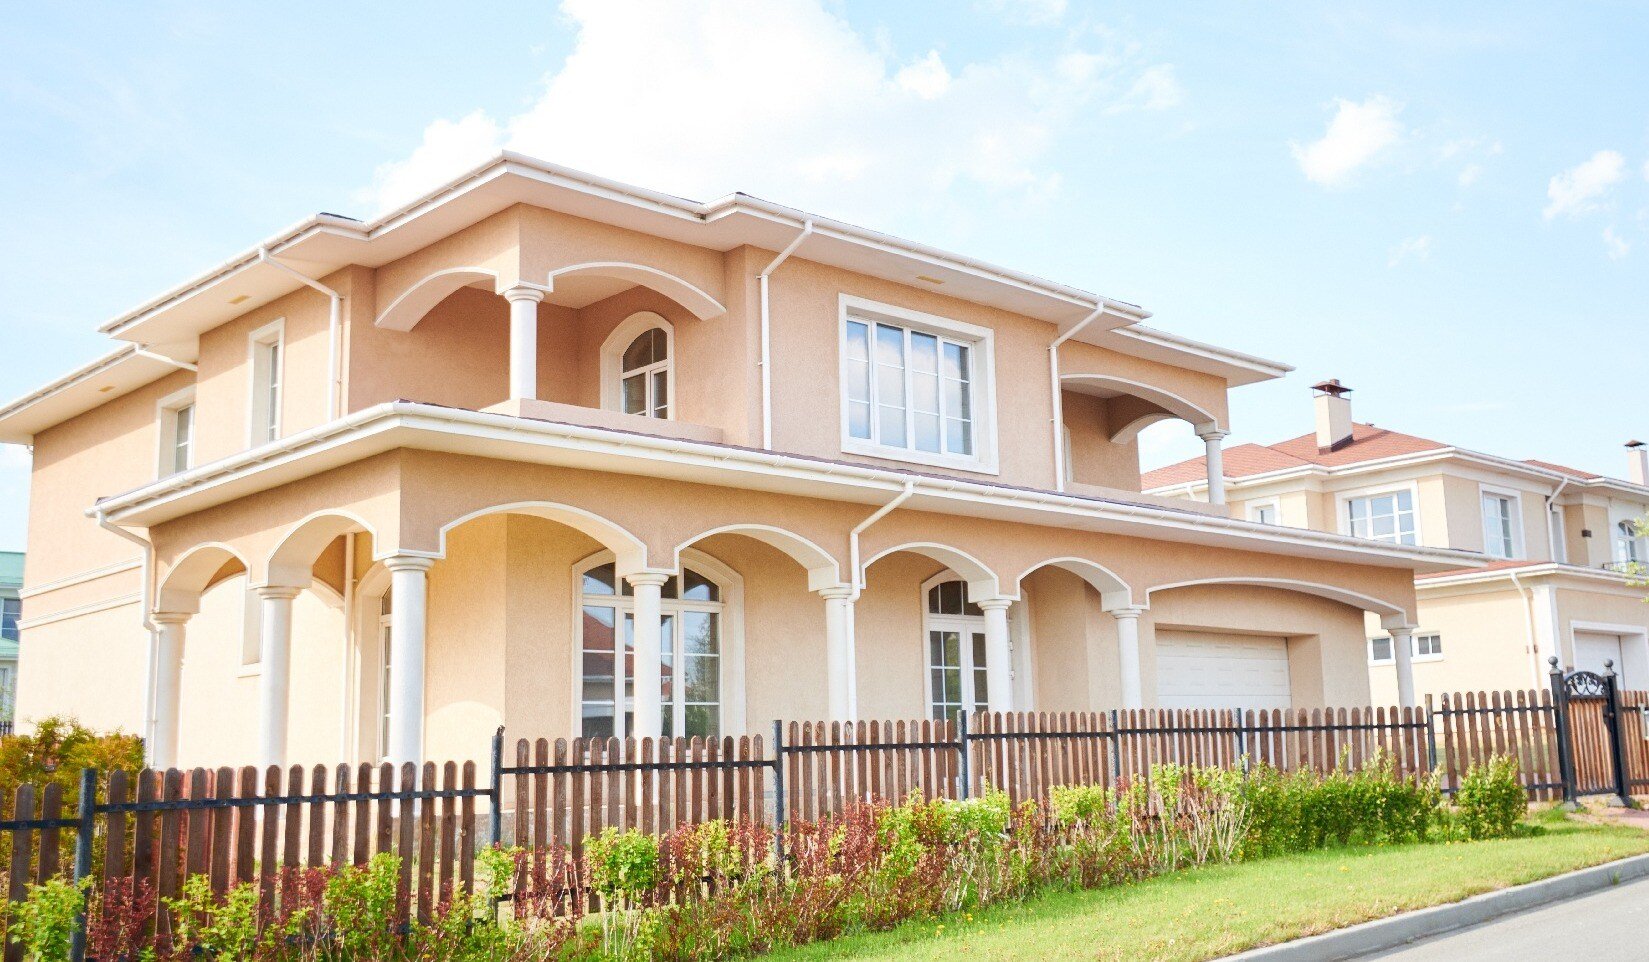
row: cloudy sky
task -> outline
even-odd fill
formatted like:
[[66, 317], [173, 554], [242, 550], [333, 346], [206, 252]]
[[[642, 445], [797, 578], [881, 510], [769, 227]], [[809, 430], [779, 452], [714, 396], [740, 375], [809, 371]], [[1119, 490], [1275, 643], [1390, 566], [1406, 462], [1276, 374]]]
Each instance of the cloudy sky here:
[[[1307, 384], [1332, 375], [1353, 386], [1358, 419], [1469, 447], [1621, 474], [1625, 439], [1649, 435], [1643, 343], [1649, 323], [1649, 9], [1641, 4], [1091, 4], [1076, 0], [987, 0], [897, 4], [835, 0], [565, 0], [561, 3], [401, 4], [392, 17], [339, 4], [6, 4], [0, 17], [0, 397], [15, 397], [110, 348], [96, 325], [317, 210], [369, 216], [504, 148], [703, 200], [737, 189], [1145, 304], [1158, 327], [1296, 364], [1296, 375], [1234, 395], [1234, 442], [1278, 440], [1310, 429]], [[27, 452], [0, 447], [0, 549], [24, 544]], [[1161, 425], [1148, 436], [1147, 466], [1196, 450], [1187, 427]]]

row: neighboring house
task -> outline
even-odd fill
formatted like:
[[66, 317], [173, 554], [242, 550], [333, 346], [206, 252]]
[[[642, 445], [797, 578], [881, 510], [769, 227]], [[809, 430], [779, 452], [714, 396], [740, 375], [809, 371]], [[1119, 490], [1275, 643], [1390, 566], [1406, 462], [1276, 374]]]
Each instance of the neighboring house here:
[[13, 724], [16, 699], [18, 672], [19, 634], [18, 626], [21, 616], [21, 603], [20, 595], [24, 580], [24, 553], [0, 551], [0, 729]]
[[[1649, 606], [1631, 571], [1649, 555], [1635, 522], [1649, 512], [1649, 455], [1639, 441], [1629, 443], [1629, 480], [1606, 477], [1543, 461], [1508, 459], [1352, 421], [1349, 389], [1332, 380], [1315, 386], [1316, 431], [1269, 446], [1244, 444], [1224, 452], [1226, 487], [1232, 516], [1264, 523], [1352, 534], [1391, 543], [1481, 552], [1488, 564], [1468, 569], [1418, 574], [1419, 623], [1407, 652], [1376, 624], [1370, 623], [1369, 659], [1376, 701], [1394, 696], [1401, 656], [1410, 654], [1420, 695], [1467, 690], [1512, 690], [1548, 686], [1548, 657], [1556, 655], [1564, 667], [1600, 671], [1611, 660], [1626, 686], [1649, 689]], [[1206, 497], [1202, 458], [1148, 472], [1142, 480], [1147, 491], [1163, 495]]]
[[1364, 705], [1369, 697], [1362, 628], [1365, 611], [1399, 631], [1412, 624], [1413, 576], [1472, 564], [1467, 554], [1230, 520], [1223, 508], [1140, 494], [1136, 433], [1162, 417], [1190, 420], [1215, 452], [1226, 430], [1228, 389], [1281, 375], [1287, 367], [1147, 328], [1141, 307], [741, 195], [701, 204], [508, 154], [372, 223], [321, 214], [102, 326], [119, 349], [0, 409], [0, 441], [33, 444], [24, 717], [56, 712], [145, 732], [160, 764], [483, 757], [496, 725], [530, 736], [763, 733], [773, 719], [946, 716], [974, 708], [1068, 710], [1134, 705]]

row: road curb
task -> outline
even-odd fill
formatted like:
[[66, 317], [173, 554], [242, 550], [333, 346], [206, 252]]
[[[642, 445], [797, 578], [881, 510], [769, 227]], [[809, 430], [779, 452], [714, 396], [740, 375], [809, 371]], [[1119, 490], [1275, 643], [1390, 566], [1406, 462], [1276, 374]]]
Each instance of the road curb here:
[[1224, 962], [1328, 962], [1350, 959], [1398, 947], [1416, 940], [1476, 925], [1502, 916], [1605, 889], [1619, 883], [1649, 877], [1649, 854], [1636, 856], [1505, 889], [1474, 896], [1455, 903], [1416, 910], [1285, 943], [1255, 949], [1225, 958]]

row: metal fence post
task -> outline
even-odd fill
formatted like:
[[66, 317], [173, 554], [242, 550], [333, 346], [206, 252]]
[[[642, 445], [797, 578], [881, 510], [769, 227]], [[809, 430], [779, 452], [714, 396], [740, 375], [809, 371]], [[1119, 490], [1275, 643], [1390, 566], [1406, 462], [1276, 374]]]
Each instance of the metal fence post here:
[[1248, 751], [1246, 721], [1243, 709], [1239, 707], [1234, 711], [1237, 754], [1244, 776], [1249, 775], [1251, 762]]
[[1435, 716], [1433, 696], [1427, 693], [1425, 703], [1425, 724], [1424, 735], [1426, 742], [1427, 761], [1428, 765], [1427, 774], [1437, 771], [1437, 748], [1434, 721]]
[[1121, 780], [1121, 754], [1122, 740], [1120, 735], [1119, 712], [1115, 708], [1110, 711], [1111, 723], [1111, 753], [1112, 783], [1113, 787]]
[[1570, 805], [1575, 804], [1577, 796], [1574, 765], [1570, 740], [1567, 689], [1563, 671], [1560, 666], [1556, 655], [1549, 657], [1554, 727], [1557, 742], [1559, 773], [1564, 802]]
[[492, 741], [492, 776], [490, 792], [490, 840], [493, 847], [501, 847], [502, 837], [502, 778], [505, 726], [498, 726]]
[[965, 711], [958, 714], [958, 732], [959, 774], [960, 778], [959, 795], [964, 801], [970, 797], [972, 776], [968, 732], [968, 715]]
[[[98, 781], [96, 769], [88, 768], [82, 770], [78, 803], [78, 826], [73, 871], [73, 882], [84, 898], [86, 891], [80, 886], [92, 874], [93, 848], [95, 829], [96, 799]], [[70, 959], [74, 962], [81, 962], [85, 959], [87, 917], [83, 901], [81, 909], [76, 914], [71, 932]]]
[[783, 837], [787, 821], [784, 762], [783, 722], [776, 719], [773, 723], [773, 734], [772, 741], [774, 777], [774, 836], [775, 854], [781, 869], [784, 863]]
[[1622, 725], [1619, 685], [1619, 676], [1614, 672], [1612, 660], [1606, 660], [1605, 668], [1608, 726], [1611, 743], [1611, 760], [1617, 795], [1623, 806], [1631, 807], [1631, 793], [1628, 779]]

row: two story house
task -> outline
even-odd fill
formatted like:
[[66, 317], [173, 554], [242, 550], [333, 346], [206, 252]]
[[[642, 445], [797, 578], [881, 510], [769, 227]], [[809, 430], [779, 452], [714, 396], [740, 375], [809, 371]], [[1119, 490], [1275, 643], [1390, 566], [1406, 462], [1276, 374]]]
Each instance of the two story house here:
[[1223, 507], [1140, 493], [1136, 435], [1164, 417], [1191, 421], [1218, 463], [1230, 388], [1282, 375], [1285, 365], [1150, 329], [1142, 307], [740, 194], [701, 204], [507, 153], [415, 202], [370, 222], [319, 214], [102, 326], [116, 350], [0, 409], [0, 439], [34, 449], [21, 717], [71, 713], [92, 724], [142, 730], [157, 764], [479, 757], [496, 725], [538, 736], [762, 733], [773, 719], [945, 717], [977, 709], [1366, 704], [1364, 613], [1399, 635], [1415, 625], [1414, 577], [1472, 564], [1460, 551], [1233, 520]]
[[[1609, 661], [1628, 688], [1649, 688], [1649, 607], [1635, 571], [1649, 555], [1638, 521], [1649, 513], [1649, 454], [1639, 441], [1628, 444], [1628, 479], [1611, 478], [1544, 461], [1503, 458], [1353, 421], [1349, 389], [1333, 379], [1314, 386], [1315, 431], [1274, 445], [1239, 445], [1225, 453], [1226, 487], [1233, 516], [1261, 523], [1349, 534], [1396, 544], [1434, 546], [1480, 553], [1486, 563], [1473, 568], [1417, 574], [1418, 625], [1406, 645], [1370, 621], [1368, 658], [1376, 701], [1395, 694], [1407, 659], [1420, 695], [1457, 691], [1508, 690], [1548, 686], [1548, 658], [1555, 655], [1564, 667], [1601, 672]], [[1146, 473], [1142, 484], [1152, 493], [1205, 499], [1204, 461], [1196, 459]]]

